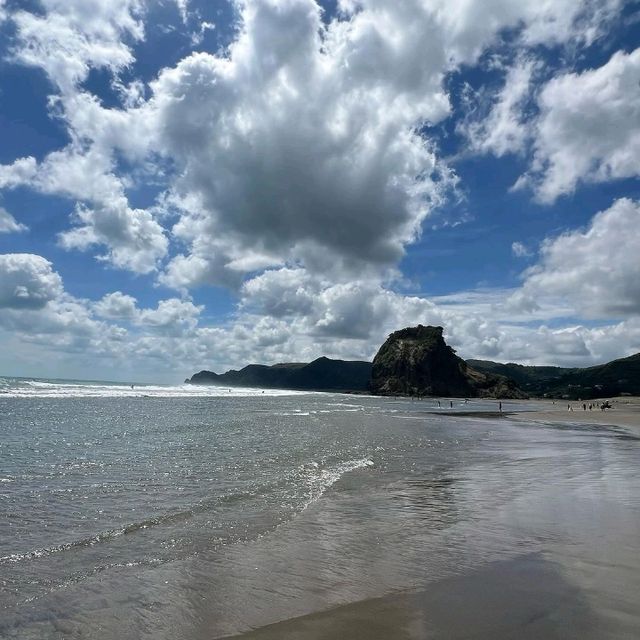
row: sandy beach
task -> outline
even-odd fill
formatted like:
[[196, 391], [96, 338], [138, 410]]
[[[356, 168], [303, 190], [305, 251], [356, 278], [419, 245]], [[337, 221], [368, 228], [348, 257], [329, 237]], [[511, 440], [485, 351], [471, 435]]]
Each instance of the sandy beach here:
[[538, 554], [528, 554], [512, 560], [493, 563], [477, 571], [436, 582], [424, 590], [397, 594], [359, 602], [266, 626], [232, 638], [247, 640], [322, 640], [338, 638], [353, 640], [464, 640], [490, 640], [509, 638], [527, 640], [558, 640], [562, 639], [599, 640], [604, 637], [600, 623], [576, 588], [564, 579], [555, 566]]
[[[593, 599], [568, 579], [566, 561], [554, 562], [540, 553], [530, 553], [510, 560], [491, 563], [483, 568], [429, 584], [422, 590], [408, 591], [349, 604], [268, 625], [240, 635], [226, 637], [247, 640], [323, 640], [331, 638], [348, 638], [352, 640], [460, 640], [529, 639], [600, 640], [604, 638], [630, 638], [628, 624], [617, 610], [609, 610], [606, 599]], [[581, 402], [556, 400], [508, 401], [503, 412], [446, 412], [450, 415], [487, 420], [503, 418], [561, 426], [589, 425], [605, 427], [619, 427], [640, 436], [640, 397], [619, 397], [608, 399], [613, 408], [603, 411], [595, 407], [605, 399], [592, 400], [593, 408], [584, 410]], [[518, 404], [536, 407], [532, 410], [513, 410]]]
[[[274, 639], [463, 640], [613, 640], [640, 637], [639, 503], [640, 403], [637, 398], [617, 398], [608, 411], [566, 411], [566, 401], [501, 401], [491, 399], [438, 401], [314, 394], [282, 396], [259, 393], [253, 396], [179, 397], [49, 397], [44, 420], [41, 397], [0, 398], [7, 451], [0, 486], [11, 517], [0, 521], [0, 638], [28, 640], [87, 638], [213, 640], [217, 638]], [[87, 442], [108, 443], [87, 455]], [[48, 443], [34, 452], [32, 442]]]
[[[586, 401], [586, 411], [583, 407], [584, 402], [561, 400], [536, 400], [532, 402], [538, 406], [535, 410], [509, 413], [509, 417], [520, 420], [548, 423], [556, 423], [613, 426], [625, 427], [640, 436], [640, 397], [618, 397], [614, 398]], [[600, 410], [595, 406], [607, 400], [612, 405], [612, 409]], [[507, 413], [510, 407], [517, 405], [518, 401], [510, 401], [506, 406]], [[593, 404], [593, 409], [589, 410], [589, 404]], [[525, 402], [531, 405], [531, 400]]]

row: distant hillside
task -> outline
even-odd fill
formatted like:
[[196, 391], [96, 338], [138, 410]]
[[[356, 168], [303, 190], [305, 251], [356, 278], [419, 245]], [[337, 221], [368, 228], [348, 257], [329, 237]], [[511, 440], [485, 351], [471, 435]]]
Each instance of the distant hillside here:
[[590, 368], [568, 368], [537, 366], [525, 366], [512, 363], [504, 364], [479, 360], [467, 360], [474, 369], [490, 373], [507, 376], [516, 382], [518, 386], [532, 395], [556, 398], [585, 399], [600, 397], [611, 397], [622, 394], [640, 395], [640, 353]]
[[283, 363], [270, 366], [253, 364], [221, 374], [208, 371], [201, 371], [188, 380], [190, 384], [327, 391], [370, 392], [383, 395], [429, 395], [433, 396], [517, 398], [531, 396], [558, 398], [585, 399], [616, 396], [621, 394], [640, 395], [640, 353], [601, 365], [582, 369], [547, 366], [526, 366], [513, 363], [506, 364], [472, 359], [465, 362], [444, 341], [442, 327], [428, 327], [419, 325], [393, 332], [379, 350], [373, 362], [335, 360], [324, 357], [319, 358], [310, 363]]
[[494, 373], [477, 371], [456, 355], [454, 350], [444, 342], [442, 327], [418, 325], [400, 330], [391, 334], [374, 357], [370, 387], [373, 393], [383, 395], [414, 395], [462, 397], [481, 397], [522, 398], [526, 396], [511, 379]]
[[208, 371], [201, 371], [187, 381], [193, 384], [291, 389], [302, 390], [345, 391], [366, 391], [370, 377], [372, 364], [368, 362], [335, 360], [321, 357], [310, 363], [286, 363], [269, 366], [252, 364], [238, 370], [231, 370], [223, 374], [218, 374]]

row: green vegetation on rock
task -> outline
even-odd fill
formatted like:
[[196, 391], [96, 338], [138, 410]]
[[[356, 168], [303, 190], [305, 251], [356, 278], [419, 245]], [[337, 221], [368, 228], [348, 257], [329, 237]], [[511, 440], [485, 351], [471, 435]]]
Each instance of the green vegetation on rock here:
[[374, 357], [370, 387], [374, 394], [389, 395], [473, 397], [522, 398], [527, 396], [519, 390], [513, 381], [503, 376], [478, 371], [467, 365], [444, 340], [442, 327], [417, 325], [417, 327], [407, 328], [392, 333]]
[[468, 361], [474, 368], [488, 373], [504, 375], [512, 379], [524, 390], [531, 395], [555, 398], [583, 399], [611, 397], [623, 394], [640, 395], [640, 353], [624, 358], [618, 359], [605, 364], [586, 368], [568, 368], [537, 366], [525, 366], [512, 363], [504, 364], [487, 361], [475, 360]]

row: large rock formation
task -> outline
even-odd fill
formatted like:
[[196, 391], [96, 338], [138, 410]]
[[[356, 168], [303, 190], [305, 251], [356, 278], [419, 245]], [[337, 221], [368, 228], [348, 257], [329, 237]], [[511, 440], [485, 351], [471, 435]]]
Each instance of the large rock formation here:
[[373, 393], [384, 395], [412, 395], [423, 396], [520, 398], [527, 396], [517, 388], [514, 382], [506, 377], [477, 371], [466, 364], [444, 340], [442, 327], [417, 325], [417, 327], [402, 329], [391, 334], [375, 356], [373, 363], [370, 388]]

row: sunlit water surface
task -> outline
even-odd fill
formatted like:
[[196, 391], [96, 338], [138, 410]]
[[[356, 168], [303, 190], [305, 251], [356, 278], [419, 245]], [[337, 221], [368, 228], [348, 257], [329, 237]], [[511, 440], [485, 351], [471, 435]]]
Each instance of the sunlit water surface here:
[[[0, 638], [214, 638], [346, 603], [423, 586], [501, 560], [538, 553], [550, 561], [604, 622], [607, 637], [640, 637], [640, 441], [622, 429], [546, 426], [500, 419], [480, 419], [447, 415], [450, 400], [416, 402], [355, 396], [180, 386], [176, 387], [115, 385], [0, 379]], [[454, 400], [455, 411], [495, 410], [495, 402]]]

